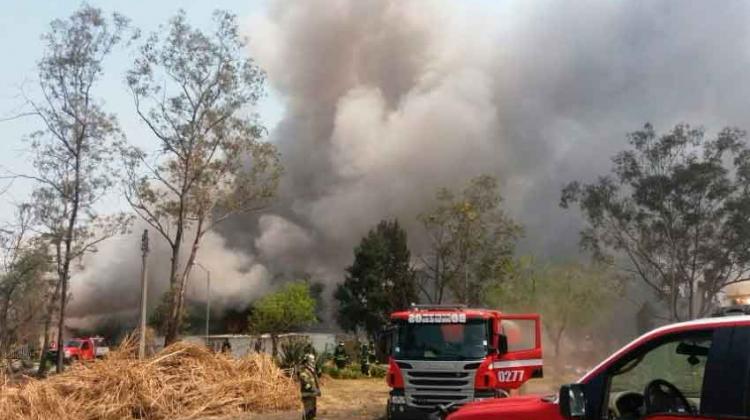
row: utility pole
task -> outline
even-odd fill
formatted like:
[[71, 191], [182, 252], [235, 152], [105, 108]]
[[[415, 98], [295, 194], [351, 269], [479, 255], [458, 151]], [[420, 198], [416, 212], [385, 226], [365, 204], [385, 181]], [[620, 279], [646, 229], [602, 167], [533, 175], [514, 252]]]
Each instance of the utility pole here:
[[144, 359], [145, 355], [146, 335], [147, 300], [147, 260], [149, 249], [148, 230], [146, 229], [143, 233], [141, 242], [142, 258], [141, 285], [140, 321], [139, 332], [139, 344], [138, 355], [139, 359]]

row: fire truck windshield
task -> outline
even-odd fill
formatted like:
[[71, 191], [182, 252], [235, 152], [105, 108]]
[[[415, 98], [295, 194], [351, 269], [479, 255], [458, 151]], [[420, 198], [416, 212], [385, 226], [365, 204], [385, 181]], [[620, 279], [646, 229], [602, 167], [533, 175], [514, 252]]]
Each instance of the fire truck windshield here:
[[82, 345], [82, 341], [78, 340], [69, 340], [66, 344], [65, 346], [68, 347], [73, 347], [80, 348]]
[[474, 360], [484, 358], [488, 353], [489, 325], [487, 321], [479, 319], [475, 320], [470, 319], [465, 323], [439, 323], [435, 324], [423, 323], [411, 323], [403, 322], [398, 325], [398, 332], [393, 350], [394, 358], [402, 360]]

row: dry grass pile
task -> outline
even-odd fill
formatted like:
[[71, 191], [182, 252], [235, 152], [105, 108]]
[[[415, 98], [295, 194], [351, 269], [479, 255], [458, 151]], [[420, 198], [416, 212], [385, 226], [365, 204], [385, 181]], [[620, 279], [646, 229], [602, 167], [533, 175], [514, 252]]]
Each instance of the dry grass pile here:
[[251, 412], [260, 413], [296, 409], [300, 404], [298, 386], [277, 367], [270, 357], [263, 355], [251, 355], [241, 359], [213, 353], [201, 346], [178, 343], [143, 361], [133, 358], [133, 346], [126, 346], [103, 360], [76, 364], [64, 373], [41, 380], [32, 380], [18, 387], [0, 384], [0, 411], [3, 419], [177, 419]]

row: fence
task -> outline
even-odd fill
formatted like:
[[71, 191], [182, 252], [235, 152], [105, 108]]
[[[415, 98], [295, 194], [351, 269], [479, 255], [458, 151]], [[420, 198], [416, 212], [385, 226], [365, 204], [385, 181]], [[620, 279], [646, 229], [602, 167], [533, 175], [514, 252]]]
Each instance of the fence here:
[[30, 345], [23, 345], [14, 348], [4, 355], [6, 359], [16, 359], [27, 360], [31, 359], [32, 355], [32, 351]]

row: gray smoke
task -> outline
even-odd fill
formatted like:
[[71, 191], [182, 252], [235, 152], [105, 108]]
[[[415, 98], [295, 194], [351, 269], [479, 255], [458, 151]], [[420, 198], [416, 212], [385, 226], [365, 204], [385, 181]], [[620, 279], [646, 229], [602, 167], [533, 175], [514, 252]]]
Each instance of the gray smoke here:
[[[580, 221], [575, 214], [558, 209], [560, 187], [572, 179], [592, 179], [610, 168], [609, 156], [626, 146], [625, 135], [649, 121], [664, 131], [680, 120], [704, 125], [713, 130], [726, 124], [749, 127], [745, 106], [750, 89], [746, 79], [749, 57], [747, 20], [750, 16], [747, 3], [553, 1], [470, 4], [466, 2], [341, 0], [337, 1], [276, 1], [267, 15], [247, 21], [252, 54], [267, 71], [271, 83], [284, 99], [287, 113], [271, 137], [281, 148], [287, 172], [274, 218], [261, 226], [264, 247], [293, 247], [303, 258], [297, 269], [322, 272], [338, 282], [359, 238], [382, 218], [397, 217], [405, 224], [418, 251], [421, 233], [414, 216], [428, 208], [439, 186], [457, 187], [476, 174], [491, 173], [500, 179], [509, 212], [528, 229], [521, 251], [552, 258], [576, 256]], [[271, 245], [271, 236], [285, 245]], [[266, 236], [266, 228], [277, 234]]]
[[[481, 172], [498, 176], [509, 212], [527, 228], [520, 252], [553, 258], [578, 257], [579, 217], [558, 208], [560, 188], [571, 179], [589, 180], [609, 170], [611, 154], [626, 147], [625, 135], [649, 121], [662, 131], [681, 121], [702, 124], [711, 131], [727, 124], [750, 128], [746, 106], [750, 93], [746, 72], [750, 63], [749, 6], [746, 2], [644, 1], [530, 1], [478, 2], [353, 0], [283, 1], [272, 2], [267, 14], [248, 19], [245, 26], [251, 42], [249, 53], [258, 60], [285, 104], [283, 120], [271, 131], [271, 140], [280, 147], [286, 171], [277, 203], [260, 217], [241, 218], [224, 227], [215, 244], [202, 249], [214, 253], [218, 268], [235, 265], [238, 271], [264, 273], [257, 289], [241, 289], [247, 298], [264, 291], [270, 275], [304, 273], [331, 284], [338, 283], [360, 237], [381, 219], [397, 217], [408, 230], [416, 254], [424, 246], [416, 215], [430, 207], [437, 187], [459, 187]], [[124, 267], [137, 262], [137, 247], [133, 255], [122, 255]]]
[[[69, 314], [72, 319], [67, 324], [72, 327], [89, 328], [101, 321], [117, 318], [127, 323], [136, 321], [140, 300], [141, 248], [141, 235], [147, 224], [138, 221], [132, 229], [132, 233], [111, 239], [103, 243], [96, 253], [88, 255], [84, 258], [83, 270], [72, 278], [72, 296]], [[244, 308], [251, 299], [258, 297], [270, 290], [270, 272], [250, 254], [228, 248], [220, 234], [208, 233], [200, 248], [198, 261], [211, 275], [211, 297], [213, 308]], [[167, 243], [151, 229], [147, 271], [149, 295], [148, 307], [155, 308], [168, 288], [170, 250]], [[207, 274], [202, 268], [194, 267], [189, 278], [186, 296], [188, 300], [206, 302]], [[183, 256], [183, 267], [189, 251], [184, 251]]]

